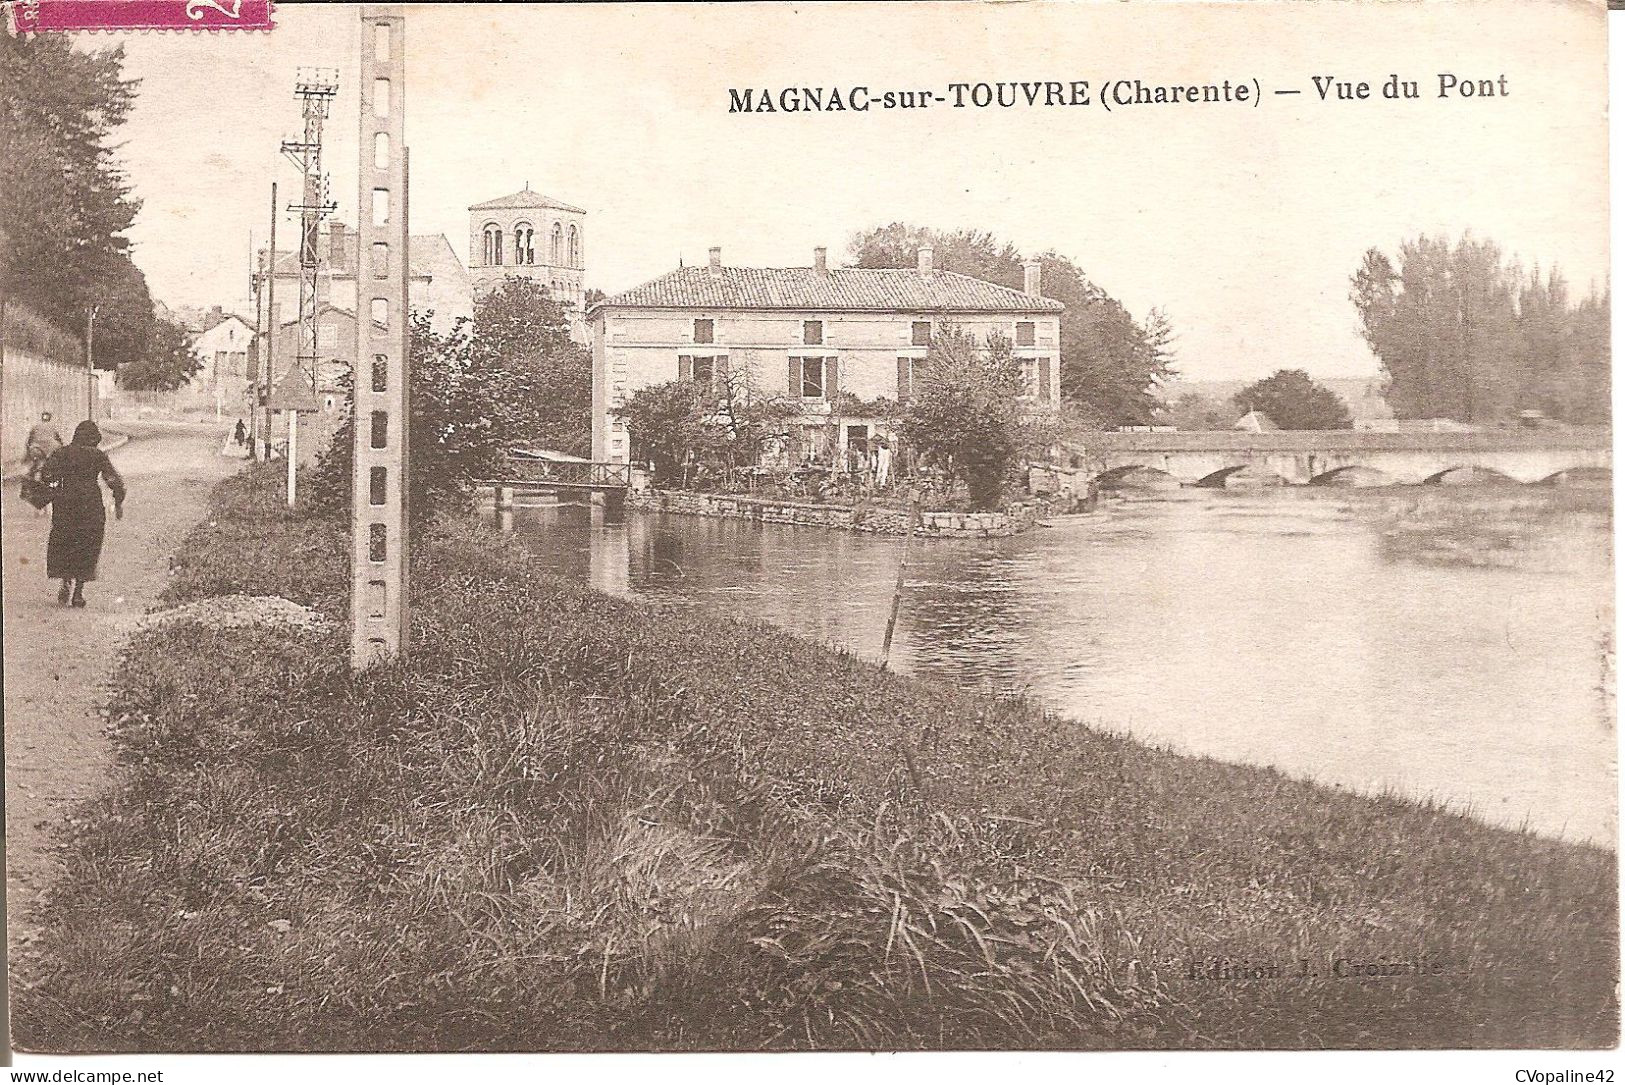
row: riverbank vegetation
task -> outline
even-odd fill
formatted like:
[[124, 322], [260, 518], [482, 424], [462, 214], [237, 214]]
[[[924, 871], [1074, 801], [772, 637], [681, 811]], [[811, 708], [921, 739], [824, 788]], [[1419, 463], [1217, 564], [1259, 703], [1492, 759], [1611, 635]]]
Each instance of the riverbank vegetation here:
[[[411, 660], [352, 677], [340, 634], [309, 630], [214, 630], [178, 623], [136, 634], [113, 685], [110, 720], [121, 764], [117, 786], [78, 815], [44, 922], [46, 971], [13, 995], [17, 1043], [30, 1049], [616, 1049], [1014, 1047], [1599, 1047], [1617, 1040], [1615, 854], [1489, 827], [1433, 806], [1309, 786], [1270, 771], [1169, 754], [1047, 714], [1033, 704], [912, 680], [758, 624], [611, 598], [553, 577], [540, 560], [467, 519], [425, 531], [415, 557]], [[347, 548], [338, 520], [284, 510], [270, 472], [229, 479], [179, 555], [169, 603], [227, 594], [281, 595], [343, 621]]]

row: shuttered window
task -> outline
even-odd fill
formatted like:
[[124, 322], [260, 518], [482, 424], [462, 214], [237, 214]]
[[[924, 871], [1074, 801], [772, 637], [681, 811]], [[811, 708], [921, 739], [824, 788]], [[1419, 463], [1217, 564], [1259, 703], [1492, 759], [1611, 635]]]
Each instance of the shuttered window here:
[[714, 342], [714, 321], [710, 319], [694, 319], [693, 341], [698, 344], [708, 344]]
[[899, 403], [906, 402], [910, 397], [913, 390], [913, 368], [914, 360], [906, 356], [898, 356], [897, 360], [897, 399]]
[[1040, 401], [1048, 401], [1052, 400], [1051, 387], [1051, 358], [1041, 356], [1038, 360], [1038, 397]]
[[929, 321], [914, 321], [912, 325], [912, 346], [929, 346], [931, 339], [931, 325]]
[[714, 388], [719, 387], [726, 379], [729, 363], [727, 355], [679, 355], [679, 379], [696, 381]]
[[839, 386], [838, 361], [837, 357], [807, 357], [791, 356], [788, 365], [788, 389], [791, 395], [798, 395], [803, 399], [834, 399], [838, 394]]
[[1035, 323], [1030, 321], [1018, 321], [1015, 325], [1015, 345], [1019, 347], [1030, 347], [1035, 345]]

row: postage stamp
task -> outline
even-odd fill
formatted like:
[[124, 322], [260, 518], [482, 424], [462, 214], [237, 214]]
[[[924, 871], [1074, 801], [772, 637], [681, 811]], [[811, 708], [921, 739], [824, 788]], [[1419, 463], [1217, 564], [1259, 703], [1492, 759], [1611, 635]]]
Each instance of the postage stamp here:
[[28, 0], [10, 5], [13, 31], [19, 34], [46, 32], [156, 30], [268, 30], [272, 28], [273, 0]]

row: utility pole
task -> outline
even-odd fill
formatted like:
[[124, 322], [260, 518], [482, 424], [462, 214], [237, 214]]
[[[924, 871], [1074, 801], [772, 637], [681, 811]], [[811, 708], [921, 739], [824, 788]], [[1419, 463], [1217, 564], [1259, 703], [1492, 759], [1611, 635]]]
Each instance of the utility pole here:
[[319, 409], [315, 386], [317, 371], [320, 257], [320, 222], [337, 208], [327, 195], [328, 180], [322, 168], [322, 129], [338, 90], [336, 69], [304, 68], [298, 74], [295, 93], [302, 103], [305, 126], [303, 139], [281, 143], [282, 153], [302, 171], [303, 181], [300, 202], [287, 208], [300, 214], [301, 232], [299, 250], [300, 277], [297, 357], [280, 381], [272, 402], [289, 417], [287, 503], [292, 508], [297, 500], [298, 441], [299, 415]]
[[353, 387], [352, 572], [352, 666], [360, 670], [402, 654], [408, 645], [409, 621], [408, 439], [409, 393], [407, 363], [409, 304], [408, 160], [404, 142], [405, 70], [405, 21], [401, 5], [365, 5], [361, 9], [356, 337]]
[[86, 334], [85, 348], [86, 352], [87, 394], [87, 409], [86, 418], [95, 421], [97, 396], [93, 349], [95, 320], [99, 309], [99, 305], [91, 305], [87, 311]]
[[314, 388], [316, 374], [320, 260], [320, 222], [336, 210], [336, 205], [328, 196], [328, 179], [322, 168], [323, 126], [338, 92], [337, 69], [303, 68], [298, 73], [295, 94], [301, 101], [305, 127], [303, 139], [281, 143], [282, 152], [302, 173], [301, 202], [290, 205], [289, 210], [300, 213], [299, 349], [297, 361]]
[[273, 180], [271, 187], [269, 254], [265, 273], [268, 277], [267, 290], [267, 319], [268, 331], [261, 373], [261, 383], [256, 386], [255, 410], [264, 424], [259, 428], [264, 441], [263, 457], [268, 463], [271, 457], [271, 412], [269, 406], [269, 398], [274, 378], [275, 343], [279, 332], [280, 321], [275, 299], [277, 249], [276, 244], [276, 229], [278, 216], [277, 183]]

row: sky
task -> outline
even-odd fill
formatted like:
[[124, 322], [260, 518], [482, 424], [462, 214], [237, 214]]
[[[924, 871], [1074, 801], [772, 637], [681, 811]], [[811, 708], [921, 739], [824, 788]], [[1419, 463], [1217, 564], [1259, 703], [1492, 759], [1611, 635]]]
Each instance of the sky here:
[[[469, 206], [526, 186], [586, 209], [587, 285], [614, 293], [721, 247], [725, 264], [805, 267], [820, 244], [842, 261], [854, 231], [894, 221], [987, 231], [1031, 254], [1050, 248], [1069, 256], [1138, 317], [1161, 306], [1178, 332], [1176, 367], [1189, 379], [1254, 379], [1291, 366], [1329, 377], [1377, 374], [1348, 299], [1349, 279], [1368, 247], [1392, 252], [1419, 233], [1490, 237], [1525, 264], [1558, 265], [1578, 290], [1608, 285], [1604, 7], [1572, 1], [1460, 4], [1100, 4], [1038, 3], [408, 6], [406, 120], [412, 233], [443, 233], [466, 261]], [[247, 307], [249, 250], [268, 234], [272, 179], [288, 203], [299, 181], [277, 148], [303, 126], [292, 89], [299, 66], [338, 68], [341, 92], [328, 128], [328, 163], [341, 219], [355, 221], [357, 13], [350, 5], [281, 6], [270, 33], [100, 35], [86, 46], [122, 41], [141, 91], [118, 152], [145, 207], [130, 234], [154, 295], [168, 304]], [[1088, 80], [1091, 105], [730, 115], [728, 89], [866, 85], [872, 91], [999, 81]], [[1101, 85], [1136, 79], [1154, 85], [1258, 82], [1258, 102], [1101, 107]], [[1437, 98], [1440, 73], [1506, 81], [1506, 97]], [[1321, 101], [1312, 76], [1370, 82], [1368, 100]], [[1419, 99], [1386, 101], [1380, 86], [1392, 74], [1418, 82]]]

